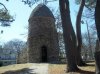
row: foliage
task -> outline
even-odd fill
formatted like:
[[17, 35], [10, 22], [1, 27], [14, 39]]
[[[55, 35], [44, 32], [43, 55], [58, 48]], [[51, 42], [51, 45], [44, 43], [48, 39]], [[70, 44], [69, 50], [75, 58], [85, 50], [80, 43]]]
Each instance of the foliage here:
[[41, 0], [23, 0], [21, 1], [25, 3], [23, 4], [28, 4], [31, 8], [31, 6]]
[[10, 26], [10, 22], [13, 22], [14, 20], [13, 16], [11, 16], [6, 7], [3, 3], [0, 3], [0, 6], [2, 6], [4, 7], [0, 9], [0, 20], [1, 26], [6, 27], [6, 26]]
[[[96, 1], [98, 0], [85, 0], [85, 6], [90, 9], [93, 8], [95, 8], [96, 4]], [[77, 4], [80, 4], [81, 2], [81, 0], [75, 0], [76, 5]]]
[[[94, 16], [94, 10], [96, 5], [96, 1], [98, 0], [85, 0], [85, 7], [84, 11], [82, 15], [83, 19], [85, 19], [92, 20], [93, 22]], [[81, 2], [81, 0], [75, 0], [75, 2], [78, 6]]]
[[0, 18], [1, 26], [10, 26], [10, 22], [13, 22], [14, 21], [13, 16], [10, 15], [9, 12], [8, 12], [4, 9], [0, 9]]
[[42, 1], [43, 4], [47, 4], [49, 2], [56, 1], [58, 0], [22, 0], [23, 3], [24, 1], [24, 3], [29, 5], [29, 7], [30, 7], [36, 3], [40, 1]]

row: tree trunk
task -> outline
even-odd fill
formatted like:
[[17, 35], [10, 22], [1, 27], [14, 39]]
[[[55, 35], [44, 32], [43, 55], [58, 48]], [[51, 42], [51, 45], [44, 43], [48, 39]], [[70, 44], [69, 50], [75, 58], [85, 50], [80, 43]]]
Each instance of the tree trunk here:
[[69, 72], [73, 72], [78, 70], [78, 68], [76, 62], [76, 55], [75, 57], [76, 53], [76, 43], [75, 45], [76, 40], [75, 37], [76, 39], [75, 35], [72, 25], [70, 17], [69, 3], [69, 1], [67, 0], [59, 0], [60, 10], [62, 23], [63, 33], [64, 40], [65, 44], [65, 48], [67, 59], [67, 71]]
[[[97, 31], [98, 39], [99, 37], [98, 44], [100, 41], [100, 0], [97, 0], [96, 6], [95, 9], [95, 22]], [[99, 51], [97, 51], [96, 50], [95, 55], [96, 67], [96, 74], [100, 74], [100, 49], [99, 47], [95, 49]], [[99, 49], [99, 50], [98, 50], [98, 49]]]
[[94, 58], [93, 53], [91, 43], [91, 39], [89, 30], [88, 26], [88, 22], [86, 21], [87, 28], [88, 36], [89, 39], [88, 40], [90, 53], [89, 52], [89, 56], [91, 56], [91, 58], [89, 59], [93, 60], [93, 56]]
[[81, 57], [81, 52], [82, 42], [81, 29], [81, 18], [83, 10], [85, 4], [85, 0], [81, 0], [81, 3], [78, 14], [77, 15], [76, 23], [76, 27], [77, 41], [77, 56], [76, 54], [77, 58], [77, 65], [82, 66], [86, 65], [83, 61]]
[[97, 0], [97, 3], [95, 9], [95, 21], [97, 32], [97, 34], [100, 42], [100, 0]]
[[100, 74], [100, 44], [98, 39], [96, 42], [96, 45], [95, 54], [95, 58], [96, 66], [95, 64], [96, 68], [96, 74]]

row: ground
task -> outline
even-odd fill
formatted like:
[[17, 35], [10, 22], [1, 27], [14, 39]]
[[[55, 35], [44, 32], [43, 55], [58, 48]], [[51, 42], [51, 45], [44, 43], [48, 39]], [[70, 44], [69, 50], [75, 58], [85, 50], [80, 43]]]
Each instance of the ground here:
[[34, 63], [20, 64], [11, 65], [7, 66], [0, 67], [0, 74], [94, 74], [95, 70], [95, 67], [94, 62], [92, 63], [87, 63], [90, 65], [83, 67], [78, 67], [82, 70], [81, 71], [72, 73], [66, 73], [66, 71], [67, 65], [65, 64], [51, 64], [45, 63], [46, 64], [41, 63], [43, 64], [39, 63], [41, 64], [37, 63], [39, 64]]

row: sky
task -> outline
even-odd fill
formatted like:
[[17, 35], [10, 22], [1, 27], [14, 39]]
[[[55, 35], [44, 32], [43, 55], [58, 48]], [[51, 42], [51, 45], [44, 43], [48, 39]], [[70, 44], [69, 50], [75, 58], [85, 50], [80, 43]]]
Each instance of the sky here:
[[[0, 27], [0, 30], [4, 30], [4, 32], [5, 33], [1, 34], [0, 39], [1, 42], [6, 42], [13, 39], [18, 39], [26, 41], [26, 37], [28, 24], [28, 19], [30, 14], [32, 10], [33, 9], [28, 6], [29, 5], [24, 5], [24, 3], [23, 3], [19, 0], [9, 0], [9, 2], [7, 2], [3, 0], [2, 0], [2, 4], [3, 2], [4, 4], [7, 8], [9, 10], [10, 14], [14, 16], [15, 20], [16, 21], [12, 22], [10, 27]], [[26, 35], [21, 35], [21, 34], [25, 34]]]
[[[25, 41], [27, 41], [27, 37], [28, 29], [27, 30], [28, 26], [28, 20], [31, 13], [34, 8], [37, 4], [36, 4], [31, 7], [30, 8], [27, 4], [26, 6], [23, 2], [20, 1], [22, 0], [9, 0], [9, 2], [8, 2], [5, 0], [0, 0], [0, 2], [1, 2], [6, 6], [10, 13], [10, 14], [14, 16], [15, 20], [16, 21], [12, 22], [10, 27], [1, 27], [0, 25], [0, 30], [4, 30], [4, 33], [2, 34], [0, 34], [0, 42], [3, 43], [9, 41], [13, 39], [19, 39]], [[78, 10], [78, 8], [79, 6], [75, 4], [74, 0], [69, 0], [70, 2], [71, 18], [73, 26], [74, 27], [75, 27], [75, 23], [76, 13]], [[51, 2], [53, 3], [49, 3], [48, 6], [50, 7], [53, 6], [56, 10], [58, 7], [59, 3], [57, 2]], [[84, 25], [82, 32], [85, 30], [86, 30]]]

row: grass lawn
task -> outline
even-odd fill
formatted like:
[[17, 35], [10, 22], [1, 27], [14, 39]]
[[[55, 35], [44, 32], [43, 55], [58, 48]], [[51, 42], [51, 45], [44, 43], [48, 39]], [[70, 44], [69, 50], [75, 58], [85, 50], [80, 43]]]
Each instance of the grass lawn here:
[[[66, 68], [67, 68], [66, 64], [49, 64], [48, 69], [48, 74], [94, 74], [95, 70], [95, 65], [93, 61], [92, 63], [88, 63], [89, 65], [90, 66], [80, 67], [79, 67], [81, 70], [77, 72], [71, 73], [66, 73]], [[33, 64], [32, 63], [28, 63], [26, 64], [18, 64], [6, 66], [0, 67], [0, 74], [4, 74], [2, 73], [7, 74], [4, 72], [11, 71], [17, 71], [22, 69], [31, 67]], [[10, 73], [9, 72], [9, 74], [10, 74]]]

